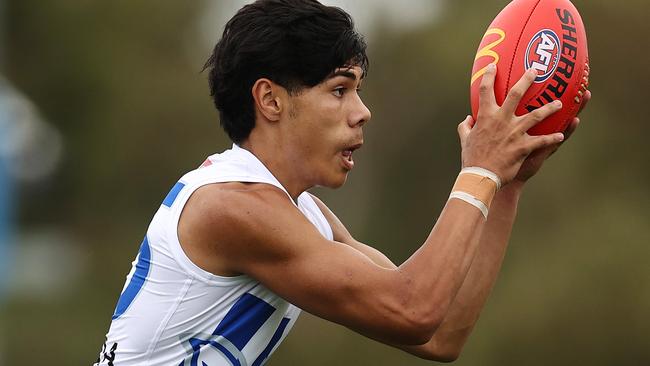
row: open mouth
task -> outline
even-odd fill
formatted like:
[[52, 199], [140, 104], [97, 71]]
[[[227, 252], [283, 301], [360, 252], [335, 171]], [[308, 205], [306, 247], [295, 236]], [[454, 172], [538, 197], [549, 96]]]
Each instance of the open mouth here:
[[345, 167], [347, 170], [351, 170], [354, 166], [353, 154], [355, 150], [359, 149], [362, 145], [363, 144], [358, 144], [347, 148], [341, 152], [343, 163]]

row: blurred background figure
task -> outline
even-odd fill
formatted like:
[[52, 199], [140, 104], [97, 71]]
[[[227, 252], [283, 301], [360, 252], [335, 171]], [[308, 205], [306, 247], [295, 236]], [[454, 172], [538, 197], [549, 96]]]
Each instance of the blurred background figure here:
[[8, 99], [5, 95], [7, 92], [5, 84], [0, 78], [0, 303], [3, 301], [8, 285], [11, 281], [14, 237], [13, 239], [14, 221], [14, 184], [13, 179], [10, 175], [10, 161], [8, 152], [5, 148], [8, 144], [10, 117], [7, 113], [9, 109], [8, 105]]
[[34, 105], [16, 90], [5, 78], [0, 75], [0, 302], [10, 289], [11, 285], [17, 283], [15, 277], [17, 268], [22, 268], [16, 261], [18, 235], [15, 226], [19, 193], [18, 184], [25, 187], [36, 184], [52, 173], [60, 160], [62, 149], [61, 135], [52, 127], [42, 121]]
[[[29, 292], [35, 289], [29, 287], [30, 281], [16, 281], [16, 277], [29, 278], [30, 266], [26, 266], [31, 252], [25, 251], [19, 255], [24, 247], [19, 246], [19, 237], [16, 225], [19, 192], [17, 186], [33, 184], [51, 173], [54, 169], [61, 155], [61, 136], [51, 127], [40, 120], [34, 106], [20, 94], [0, 74], [0, 309], [2, 309], [6, 298], [12, 294]], [[6, 334], [4, 329], [0, 327], [0, 365], [3, 365], [3, 352]], [[19, 288], [23, 285], [28, 285], [24, 288]]]
[[[11, 227], [10, 223], [13, 204], [10, 200], [13, 195], [13, 182], [9, 177], [9, 173], [8, 160], [4, 151], [0, 150], [0, 306], [1, 308], [7, 286], [10, 281], [8, 277], [10, 272], [8, 267], [11, 262], [10, 257], [10, 243], [12, 234], [9, 232]], [[7, 112], [9, 107], [5, 105], [5, 88], [6, 88], [4, 79], [0, 79], [0, 148], [5, 146], [8, 133], [9, 117]], [[1, 75], [5, 52], [4, 35], [4, 1], [0, 0], [0, 75]], [[0, 333], [0, 364], [2, 361], [2, 337]]]

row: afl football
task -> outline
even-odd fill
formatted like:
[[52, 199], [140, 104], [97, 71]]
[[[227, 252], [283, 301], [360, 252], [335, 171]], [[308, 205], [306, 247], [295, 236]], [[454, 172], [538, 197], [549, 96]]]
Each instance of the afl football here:
[[516, 115], [521, 116], [555, 100], [562, 100], [563, 108], [538, 124], [527, 132], [532, 135], [541, 135], [564, 131], [579, 111], [583, 97], [589, 86], [589, 61], [586, 34], [582, 19], [575, 6], [568, 0], [513, 0], [501, 11], [489, 26], [480, 43], [472, 69], [471, 84], [471, 104], [474, 121], [477, 117], [479, 102], [479, 88], [480, 82], [489, 64], [496, 64], [495, 94], [497, 103], [502, 105], [510, 89], [523, 75], [525, 71], [531, 68], [537, 70], [538, 75], [533, 84], [523, 97], [516, 111]]

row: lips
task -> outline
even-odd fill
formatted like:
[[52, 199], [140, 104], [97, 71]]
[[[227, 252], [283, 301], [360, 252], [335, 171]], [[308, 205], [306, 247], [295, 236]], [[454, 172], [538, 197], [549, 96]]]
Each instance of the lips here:
[[348, 147], [341, 152], [342, 159], [344, 167], [348, 170], [352, 170], [354, 166], [354, 161], [352, 156], [354, 151], [358, 149], [362, 146], [362, 142]]

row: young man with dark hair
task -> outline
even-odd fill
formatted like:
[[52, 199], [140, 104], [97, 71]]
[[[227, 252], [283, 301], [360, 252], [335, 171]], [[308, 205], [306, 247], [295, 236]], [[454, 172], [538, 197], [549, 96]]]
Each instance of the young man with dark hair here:
[[[224, 128], [234, 143], [232, 149], [210, 156], [201, 167], [184, 175], [168, 194], [152, 220], [117, 305], [98, 365], [263, 365], [293, 325], [301, 309], [350, 328], [362, 334], [429, 360], [454, 361], [475, 324], [500, 268], [523, 185], [566, 137], [561, 133], [535, 137], [525, 134], [528, 129], [562, 107], [554, 102], [520, 118], [513, 114], [520, 98], [536, 77], [533, 71], [525, 73], [501, 106], [496, 105], [493, 88], [496, 69], [492, 66], [482, 79], [480, 112], [476, 126], [470, 116], [459, 125], [463, 166], [449, 199], [425, 243], [405, 262], [398, 267], [380, 252], [354, 239], [332, 212], [307, 190], [315, 186], [340, 187], [354, 166], [353, 152], [363, 145], [363, 128], [372, 116], [357, 93], [368, 67], [365, 41], [355, 30], [350, 16], [338, 8], [325, 6], [314, 0], [260, 0], [242, 8], [228, 23], [207, 64], [212, 94]], [[569, 133], [577, 127], [577, 119], [570, 124]]]

